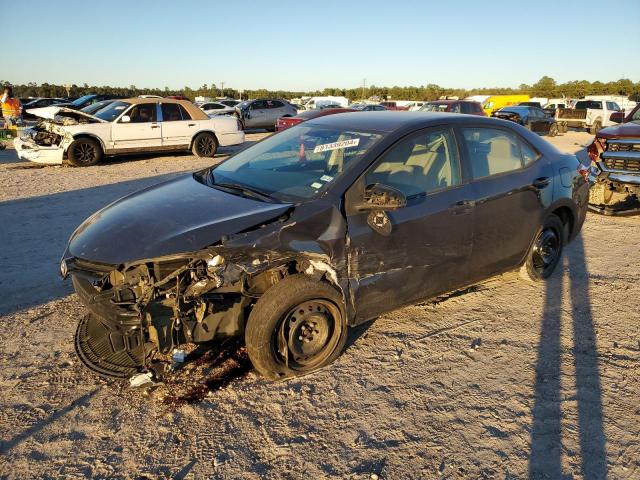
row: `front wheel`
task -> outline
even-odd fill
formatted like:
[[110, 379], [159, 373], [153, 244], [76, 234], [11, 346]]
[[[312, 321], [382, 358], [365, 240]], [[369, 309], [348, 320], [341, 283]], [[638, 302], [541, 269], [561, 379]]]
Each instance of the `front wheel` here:
[[560, 260], [563, 248], [564, 240], [564, 225], [558, 216], [551, 214], [544, 221], [536, 236], [535, 240], [528, 253], [525, 262], [520, 271], [521, 275], [526, 279], [532, 281], [541, 281], [547, 278], [552, 274]]
[[193, 155], [200, 157], [214, 157], [218, 147], [218, 143], [214, 135], [208, 132], [204, 132], [197, 135], [193, 141], [192, 150]]
[[552, 123], [550, 126], [548, 135], [551, 137], [557, 136], [558, 134], [558, 127], [556, 123]]
[[301, 274], [287, 277], [268, 289], [256, 303], [250, 315], [245, 332], [245, 342], [249, 357], [257, 371], [269, 379], [284, 378], [303, 375], [332, 363], [342, 351], [346, 342], [347, 332], [344, 303], [341, 294], [328, 283]]
[[71, 143], [68, 149], [68, 160], [73, 166], [82, 167], [92, 166], [98, 163], [102, 159], [103, 153], [100, 144], [95, 140], [88, 138], [81, 138]]
[[601, 122], [599, 121], [595, 121], [591, 128], [591, 132], [590, 133], [594, 135], [598, 133], [602, 128]]

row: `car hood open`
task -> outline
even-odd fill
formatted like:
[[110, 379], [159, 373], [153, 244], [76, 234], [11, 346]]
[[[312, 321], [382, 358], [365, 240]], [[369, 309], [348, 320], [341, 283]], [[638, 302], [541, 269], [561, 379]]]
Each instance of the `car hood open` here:
[[201, 183], [190, 174], [167, 182], [147, 188], [123, 198], [102, 209], [79, 226], [70, 239], [64, 258], [75, 257], [90, 261], [115, 265], [134, 261], [199, 250], [218, 242], [223, 235], [232, 235], [278, 218], [291, 208], [292, 204], [266, 203], [226, 193]]
[[57, 106], [50, 106], [48, 107], [35, 108], [26, 110], [27, 113], [44, 119], [55, 120], [56, 116], [62, 115], [74, 118], [83, 117], [96, 122], [105, 122], [107, 121], [81, 111], [70, 108]]

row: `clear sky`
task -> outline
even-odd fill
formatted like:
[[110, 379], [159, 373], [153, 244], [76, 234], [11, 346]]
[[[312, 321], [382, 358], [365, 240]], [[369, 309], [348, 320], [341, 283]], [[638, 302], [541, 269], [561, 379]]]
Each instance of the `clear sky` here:
[[312, 90], [327, 87], [351, 88], [361, 85], [363, 80], [378, 86], [438, 84], [447, 87], [484, 87], [530, 85], [546, 74], [561, 82], [570, 80], [609, 81], [624, 77], [640, 82], [640, 0], [543, 0], [519, 1], [441, 0], [437, 1], [317, 0], [158, 1], [142, 0], [66, 1], [40, 0], [0, 0], [3, 10], [0, 78], [15, 83], [37, 82], [171, 88], [225, 82], [225, 86], [238, 89]]

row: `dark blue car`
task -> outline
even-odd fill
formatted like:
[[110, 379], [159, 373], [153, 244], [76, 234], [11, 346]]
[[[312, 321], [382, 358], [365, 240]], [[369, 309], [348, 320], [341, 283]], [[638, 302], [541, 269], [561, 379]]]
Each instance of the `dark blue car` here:
[[558, 134], [558, 128], [554, 117], [549, 115], [543, 109], [533, 106], [518, 105], [506, 107], [492, 113], [492, 117], [512, 121], [524, 126], [534, 132], [554, 136]]

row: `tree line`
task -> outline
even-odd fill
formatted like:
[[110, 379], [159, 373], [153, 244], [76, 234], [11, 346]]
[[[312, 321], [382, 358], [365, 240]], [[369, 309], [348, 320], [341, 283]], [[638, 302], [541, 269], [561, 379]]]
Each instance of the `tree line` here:
[[[416, 100], [428, 101], [437, 99], [443, 96], [457, 96], [462, 98], [472, 95], [507, 94], [528, 94], [533, 97], [559, 98], [558, 97], [580, 98], [586, 95], [625, 95], [636, 101], [640, 101], [640, 81], [635, 83], [629, 79], [622, 79], [608, 82], [577, 80], [559, 84], [551, 77], [545, 76], [532, 85], [522, 84], [516, 88], [507, 88], [503, 87], [466, 89], [442, 87], [438, 85], [378, 87], [374, 85], [349, 89], [337, 88], [329, 88], [313, 91], [296, 91], [260, 89], [239, 91], [231, 88], [218, 88], [214, 83], [194, 89], [186, 86], [182, 89], [156, 88], [139, 88], [134, 85], [123, 87], [79, 85], [60, 85], [45, 83], [39, 84], [32, 82], [24, 85], [14, 84], [13, 89], [15, 97], [77, 97], [91, 93], [119, 95], [133, 97], [140, 95], [157, 95], [161, 96], [182, 95], [192, 100], [197, 96], [214, 97], [225, 96], [238, 99], [274, 97], [289, 99], [304, 96], [344, 96], [353, 101], [365, 98]], [[10, 82], [0, 81], [4, 86]]]

